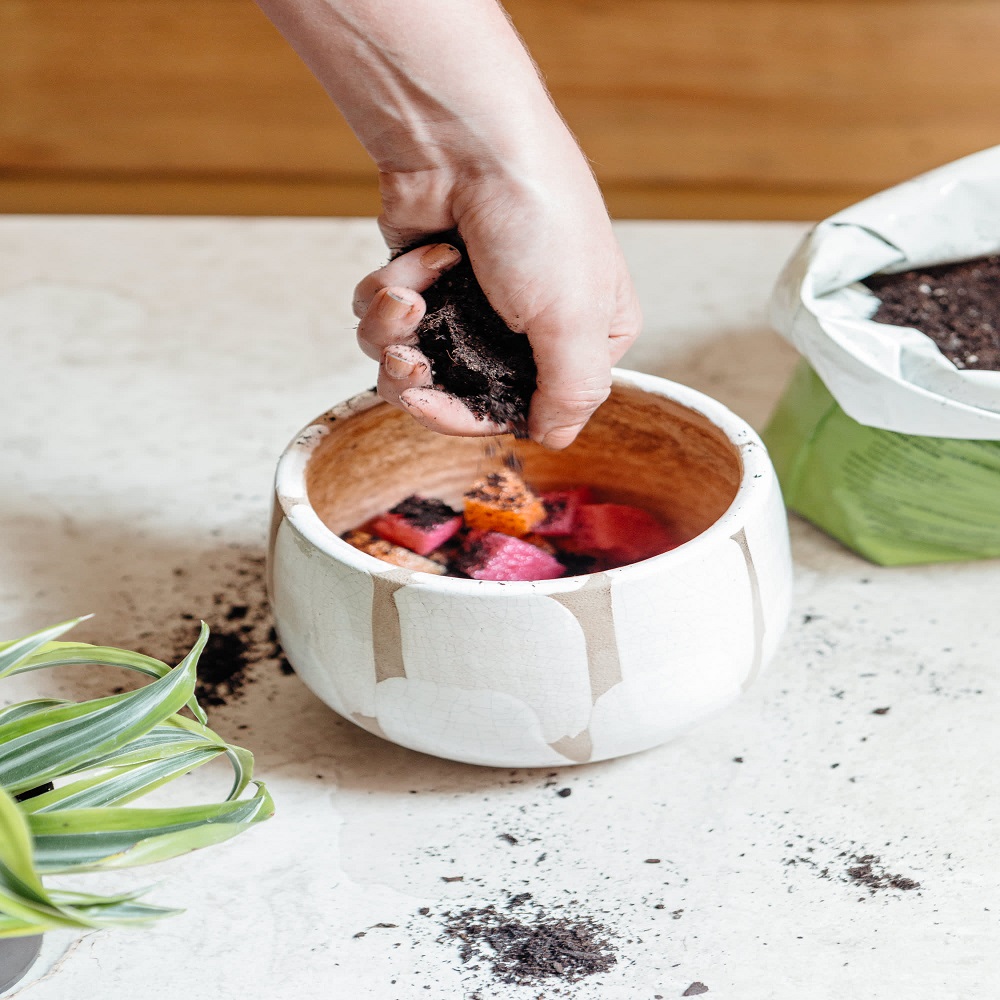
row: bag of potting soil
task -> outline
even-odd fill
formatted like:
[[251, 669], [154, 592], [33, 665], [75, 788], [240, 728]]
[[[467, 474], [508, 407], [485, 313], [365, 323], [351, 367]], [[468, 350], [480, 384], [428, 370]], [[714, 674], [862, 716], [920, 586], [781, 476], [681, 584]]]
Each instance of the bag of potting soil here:
[[779, 280], [772, 301], [772, 321], [805, 357], [764, 432], [789, 507], [871, 560], [888, 565], [1000, 557], [1000, 371], [958, 368], [924, 332], [872, 321], [880, 300], [861, 282], [867, 278], [978, 258], [1000, 252], [1000, 150], [999, 146], [960, 160], [843, 210], [815, 228], [792, 257]]

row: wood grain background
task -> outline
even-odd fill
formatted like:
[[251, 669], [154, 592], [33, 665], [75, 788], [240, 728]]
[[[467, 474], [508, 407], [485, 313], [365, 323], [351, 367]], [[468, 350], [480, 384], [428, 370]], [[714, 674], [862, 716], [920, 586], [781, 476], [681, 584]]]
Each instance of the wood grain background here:
[[[548, 79], [554, 97], [593, 162], [613, 213], [621, 217], [816, 219], [891, 183], [1000, 140], [1000, 4], [995, 0], [509, 0], [506, 6]], [[378, 210], [373, 168], [338, 112], [251, 0], [0, 0], [0, 211], [255, 214], [372, 214]]]

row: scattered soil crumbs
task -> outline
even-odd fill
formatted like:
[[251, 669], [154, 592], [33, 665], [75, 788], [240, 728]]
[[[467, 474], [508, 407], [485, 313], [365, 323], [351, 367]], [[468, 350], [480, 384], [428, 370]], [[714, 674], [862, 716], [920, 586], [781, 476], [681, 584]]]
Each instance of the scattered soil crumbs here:
[[883, 863], [881, 858], [873, 854], [851, 849], [843, 849], [837, 852], [832, 860], [824, 864], [821, 851], [814, 846], [805, 846], [788, 843], [786, 847], [798, 847], [802, 853], [786, 858], [784, 864], [789, 867], [796, 866], [806, 867], [823, 879], [839, 881], [867, 889], [870, 895], [887, 891], [911, 891], [921, 888], [921, 883], [907, 876], [892, 873]]
[[423, 238], [405, 249], [441, 242], [450, 243], [462, 252], [462, 260], [434, 282], [423, 294], [428, 309], [417, 330], [419, 347], [430, 360], [435, 384], [461, 399], [476, 416], [507, 426], [518, 436], [526, 436], [528, 407], [536, 384], [536, 365], [526, 335], [512, 331], [494, 310], [476, 279], [463, 242], [455, 230]]
[[444, 914], [442, 941], [458, 942], [461, 961], [467, 965], [487, 964], [494, 981], [528, 986], [553, 979], [572, 984], [591, 975], [606, 972], [617, 963], [616, 952], [609, 940], [609, 931], [588, 916], [551, 916], [539, 905], [533, 903], [527, 913], [523, 908], [531, 902], [529, 894], [523, 893], [512, 898], [504, 911], [493, 905]]
[[684, 997], [688, 997], [703, 994], [709, 991], [708, 987], [702, 983], [697, 981], [692, 983], [691, 983], [681, 996]]
[[[204, 706], [223, 706], [244, 696], [246, 685], [254, 683], [254, 668], [277, 667], [283, 674], [292, 674], [292, 668], [281, 652], [267, 602], [264, 579], [265, 556], [238, 550], [231, 564], [219, 568], [219, 589], [209, 599], [188, 604], [194, 611], [180, 614], [181, 624], [169, 627], [163, 635], [152, 632], [142, 634], [139, 640], [147, 640], [141, 651], [171, 664], [177, 663], [187, 654], [197, 637], [200, 618], [210, 626], [210, 636], [198, 664], [197, 698]], [[174, 575], [183, 576], [185, 571], [179, 568]]]
[[918, 329], [932, 339], [947, 358], [959, 369], [1000, 370], [1000, 255], [970, 261], [869, 278], [865, 283], [882, 301], [873, 318], [876, 322]]
[[846, 875], [852, 883], [866, 888], [873, 894], [884, 889], [894, 889], [906, 891], [920, 888], [920, 883], [910, 878], [896, 874], [891, 874], [882, 866], [881, 859], [870, 854], [859, 856], [854, 856], [852, 860], [856, 863], [847, 869]]

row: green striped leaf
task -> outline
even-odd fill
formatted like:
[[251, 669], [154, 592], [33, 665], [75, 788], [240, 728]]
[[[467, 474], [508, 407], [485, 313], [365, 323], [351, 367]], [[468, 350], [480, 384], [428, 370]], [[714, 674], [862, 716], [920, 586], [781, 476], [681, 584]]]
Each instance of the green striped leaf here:
[[219, 756], [225, 750], [212, 746], [203, 746], [171, 754], [152, 761], [112, 769], [68, 784], [34, 797], [22, 803], [22, 810], [28, 814], [75, 808], [91, 808], [128, 803]]
[[66, 700], [41, 698], [12, 705], [0, 710], [0, 726], [13, 722], [47, 708], [70, 704]]
[[[55, 641], [74, 625], [74, 620], [0, 646], [0, 678], [47, 667], [86, 664], [110, 664], [152, 676], [152, 682], [137, 690], [79, 704], [51, 698], [34, 699], [0, 709], [0, 938], [34, 934], [57, 928], [95, 928], [144, 924], [181, 911], [140, 902], [143, 891], [105, 895], [46, 889], [39, 873], [71, 873], [120, 868], [163, 860], [225, 840], [270, 817], [275, 809], [265, 785], [253, 779], [253, 757], [246, 749], [228, 744], [205, 725], [205, 716], [194, 697], [197, 663], [209, 634], [205, 624], [191, 652], [174, 668], [149, 657], [109, 647]], [[225, 800], [205, 805], [149, 809], [135, 808], [128, 803], [224, 754], [233, 770], [233, 783]], [[57, 787], [19, 803], [12, 795], [56, 779]], [[176, 714], [186, 706], [195, 714], [195, 720]], [[250, 797], [241, 796], [252, 782], [256, 788]]]
[[133, 809], [129, 808], [64, 810], [28, 815], [27, 819], [35, 845], [35, 864], [42, 873], [71, 872], [127, 867], [171, 858], [197, 848], [224, 841], [273, 814], [273, 803], [265, 786], [259, 783], [253, 798], [207, 805], [156, 809]]
[[38, 649], [65, 633], [90, 616], [85, 616], [46, 628], [17, 640], [0, 644], [0, 678], [16, 672], [19, 665]]
[[[115, 647], [99, 646], [84, 643], [50, 642], [15, 668], [11, 673], [20, 673], [52, 667], [87, 665], [114, 666], [156, 678], [162, 677], [172, 669], [168, 664], [149, 656]], [[207, 717], [196, 699], [192, 697], [186, 706], [200, 723], [207, 723]], [[202, 622], [202, 629], [208, 628]]]
[[123, 766], [161, 758], [172, 753], [201, 746], [215, 746], [225, 750], [230, 749], [223, 739], [206, 727], [175, 714], [148, 732], [138, 737], [119, 749], [93, 759], [88, 763], [87, 768], [107, 766]]
[[42, 923], [52, 926], [73, 926], [72, 919], [64, 916], [56, 905], [51, 902], [37, 874], [32, 856], [32, 841], [26, 822], [13, 798], [0, 788], [0, 912], [8, 922], [18, 923], [23, 927], [33, 927]]
[[141, 735], [179, 710], [194, 693], [197, 662], [208, 636], [207, 626], [203, 626], [199, 640], [181, 663], [162, 677], [138, 690], [87, 703], [56, 706], [0, 727], [0, 785], [17, 792], [29, 789], [72, 769], [77, 769], [110, 750]]

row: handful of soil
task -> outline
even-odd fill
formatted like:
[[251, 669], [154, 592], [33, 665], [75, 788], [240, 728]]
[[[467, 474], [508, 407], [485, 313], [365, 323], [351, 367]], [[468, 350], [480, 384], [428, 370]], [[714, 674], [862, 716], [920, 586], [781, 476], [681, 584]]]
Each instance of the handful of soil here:
[[419, 348], [430, 360], [435, 385], [459, 398], [476, 416], [508, 427], [518, 437], [527, 437], [527, 418], [530, 400], [536, 386], [536, 367], [530, 344], [525, 335], [511, 330], [490, 304], [475, 276], [463, 242], [456, 230], [423, 237], [400, 252], [436, 243], [450, 243], [463, 253], [461, 261], [443, 274], [423, 294], [428, 309], [417, 331]]
[[866, 286], [881, 300], [878, 310], [872, 318], [877, 322], [918, 329], [933, 340], [945, 356], [959, 369], [1000, 370], [1000, 256], [990, 256], [964, 262], [914, 270], [892, 275], [874, 276], [865, 281]]

